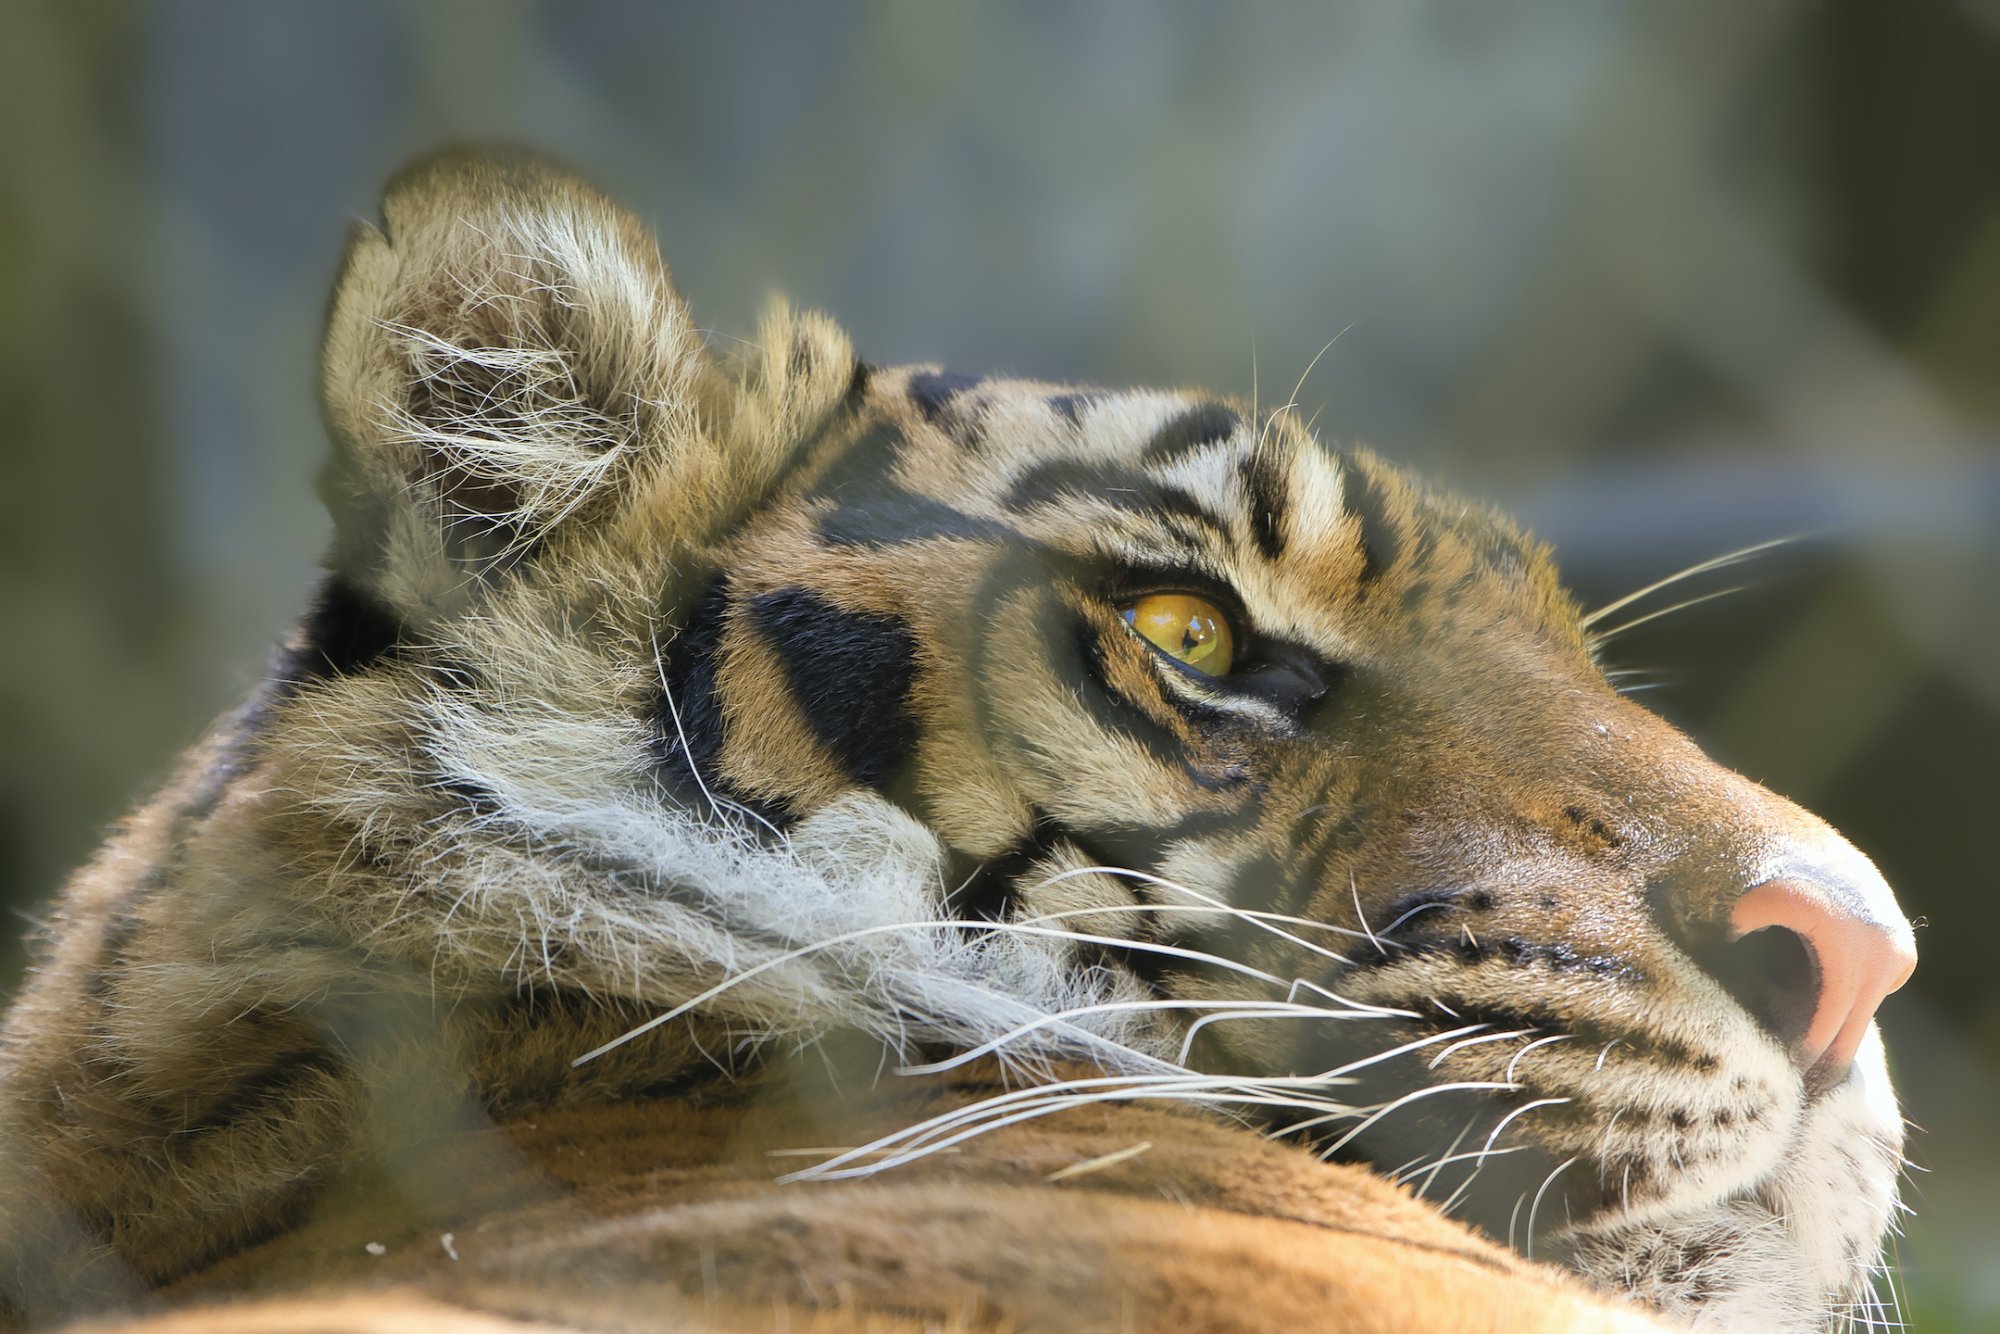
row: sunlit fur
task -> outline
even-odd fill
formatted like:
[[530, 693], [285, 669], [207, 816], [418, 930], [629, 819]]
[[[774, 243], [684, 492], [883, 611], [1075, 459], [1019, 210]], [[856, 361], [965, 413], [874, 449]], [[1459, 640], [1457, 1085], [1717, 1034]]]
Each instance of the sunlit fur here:
[[[1783, 873], [1880, 884], [1865, 860], [1816, 819], [1726, 770], [1608, 685], [1545, 550], [1494, 513], [1435, 493], [1365, 450], [1329, 448], [1293, 419], [1196, 393], [1100, 390], [863, 365], [828, 320], [777, 309], [736, 362], [711, 356], [637, 222], [555, 168], [515, 158], [445, 157], [393, 182], [378, 226], [357, 226], [329, 314], [323, 393], [336, 451], [324, 488], [337, 525], [329, 583], [269, 682], [71, 884], [5, 1035], [0, 1242], [12, 1302], [33, 1312], [119, 1295], [210, 1261], [284, 1225], [399, 1129], [568, 1103], [676, 1095], [703, 1080], [747, 1077], [824, 1032], [862, 1028], [920, 1067], [990, 1053], [1026, 1085], [802, 1174], [882, 1173], [984, 1127], [1082, 1101], [1161, 1098], [1250, 1116], [1275, 1136], [1369, 1164], [1520, 1249], [1697, 1323], [1770, 1330], [1818, 1328], [1859, 1299], [1894, 1205], [1901, 1130], [1876, 1041], [1835, 1088], [1810, 1087], [1779, 1042], [1705, 968], [1744, 889]], [[1238, 614], [1238, 670], [1221, 680], [1179, 669], [1123, 623], [1131, 597], [1186, 588]]]

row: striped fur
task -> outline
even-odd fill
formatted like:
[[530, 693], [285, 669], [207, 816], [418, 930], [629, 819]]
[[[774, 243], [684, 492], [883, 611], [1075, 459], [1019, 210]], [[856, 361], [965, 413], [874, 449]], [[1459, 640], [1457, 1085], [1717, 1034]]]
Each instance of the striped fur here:
[[[1726, 770], [1607, 685], [1546, 551], [1497, 514], [1438, 495], [1365, 450], [1328, 448], [1288, 414], [1184, 392], [1114, 392], [863, 364], [825, 318], [775, 309], [746, 355], [714, 359], [636, 221], [557, 169], [522, 158], [452, 156], [416, 166], [389, 186], [380, 225], [356, 228], [328, 320], [324, 379], [336, 537], [327, 581], [268, 682], [70, 885], [0, 1055], [0, 1272], [20, 1313], [117, 1302], [285, 1227], [453, 1131], [545, 1106], [675, 1096], [771, 1067], [832, 1032], [858, 1029], [906, 1060], [989, 1049], [1022, 1079], [1082, 1060], [1113, 1082], [1088, 1091], [1212, 1104], [1406, 1180], [1465, 1220], [1669, 1312], [1768, 1329], [1813, 1329], [1858, 1299], [1894, 1204], [1901, 1130], [1876, 1043], [1837, 1090], [1810, 1089], [1757, 1018], [1706, 970], [1736, 895], [1800, 857], [1861, 860], [1816, 819]], [[1164, 589], [1200, 591], [1231, 611], [1247, 642], [1228, 678], [1184, 670], [1126, 628], [1120, 605]]]

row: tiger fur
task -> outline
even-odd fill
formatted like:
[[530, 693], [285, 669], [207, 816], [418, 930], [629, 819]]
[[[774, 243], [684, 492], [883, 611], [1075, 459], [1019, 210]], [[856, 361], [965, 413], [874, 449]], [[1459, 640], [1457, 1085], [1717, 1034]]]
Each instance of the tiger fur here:
[[[1037, 1107], [1166, 1097], [1242, 1117], [1285, 1140], [1398, 1177], [1459, 1218], [1676, 1320], [1806, 1331], [1859, 1309], [1896, 1199], [1902, 1133], [1878, 1037], [1851, 1024], [1834, 1067], [1796, 1058], [1799, 955], [1731, 930], [1733, 907], [1764, 882], [1803, 883], [1912, 958], [1891, 894], [1867, 860], [1815, 818], [1729, 771], [1608, 685], [1547, 551], [1498, 515], [1436, 493], [1365, 450], [1326, 447], [1293, 417], [1187, 392], [1109, 391], [864, 364], [828, 319], [778, 307], [746, 354], [712, 356], [638, 221], [560, 169], [516, 154], [449, 154], [406, 170], [350, 242], [327, 323], [322, 400], [335, 448], [323, 488], [336, 525], [327, 581], [267, 681], [68, 885], [0, 1046], [0, 1279], [14, 1320], [117, 1307], [415, 1170], [441, 1141], [560, 1108], [725, 1098], [846, 1033], [907, 1063], [990, 1055], [1009, 1079], [1052, 1090]], [[1209, 675], [1136, 630], [1135, 609], [1189, 597], [1241, 644], [1240, 663]], [[911, 1172], [942, 1132], [919, 1128], [805, 1175]], [[996, 1093], [951, 1124], [984, 1129], [1029, 1106]]]

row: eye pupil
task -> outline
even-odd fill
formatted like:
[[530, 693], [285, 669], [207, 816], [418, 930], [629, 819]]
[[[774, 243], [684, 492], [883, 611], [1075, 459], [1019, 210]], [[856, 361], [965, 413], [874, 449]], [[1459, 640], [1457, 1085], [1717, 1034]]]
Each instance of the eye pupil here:
[[1210, 676], [1227, 675], [1232, 666], [1234, 634], [1226, 613], [1213, 600], [1189, 593], [1162, 593], [1145, 595], [1120, 609], [1127, 624], [1165, 654]]

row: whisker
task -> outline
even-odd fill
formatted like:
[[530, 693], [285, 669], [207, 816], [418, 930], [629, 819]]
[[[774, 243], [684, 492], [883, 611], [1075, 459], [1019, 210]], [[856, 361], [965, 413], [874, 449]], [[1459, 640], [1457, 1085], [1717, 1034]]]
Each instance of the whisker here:
[[1567, 1034], [1556, 1034], [1529, 1043], [1516, 1052], [1510, 1061], [1505, 1073], [1505, 1078], [1510, 1083], [1514, 1082], [1514, 1073], [1516, 1067], [1523, 1057], [1540, 1047], [1571, 1040], [1573, 1035]]
[[1369, 1010], [1331, 1011], [1315, 1007], [1287, 1007], [1281, 1010], [1275, 1009], [1254, 1010], [1237, 1013], [1213, 1013], [1203, 1016], [1187, 1028], [1176, 1062], [1184, 1066], [1188, 1063], [1194, 1043], [1201, 1029], [1212, 1023], [1245, 1018], [1312, 1018], [1326, 1020], [1378, 1019], [1392, 1016], [1384, 1012]]
[[[1432, 1162], [1428, 1169], [1432, 1176], [1443, 1167], [1463, 1162], [1474, 1162], [1481, 1163], [1490, 1158], [1499, 1157], [1524, 1151], [1525, 1146], [1508, 1146], [1487, 1151], [1455, 1152], [1456, 1148], [1470, 1128], [1469, 1123], [1466, 1131], [1462, 1131], [1451, 1147], [1452, 1151]], [[1418, 1189], [1417, 1194], [1423, 1194], [1423, 1189]]]
[[967, 1050], [936, 1062], [898, 1066], [898, 1074], [915, 1076], [944, 1073], [980, 1059], [1044, 1027], [1094, 1015], [1118, 1013], [1184, 1010], [1203, 1010], [1215, 1012], [1198, 1021], [1194, 1027], [1220, 1018], [1310, 1018], [1330, 1020], [1391, 1017], [1381, 1011], [1338, 1011], [1317, 1007], [1267, 1001], [1182, 999], [1151, 999], [1135, 1001], [1104, 1002], [1051, 1012]]
[[1532, 1259], [1536, 1228], [1536, 1219], [1542, 1199], [1549, 1188], [1561, 1174], [1581, 1159], [1579, 1155], [1567, 1159], [1550, 1173], [1536, 1192], [1529, 1210], [1528, 1223], [1524, 1253], [1528, 1259]]
[[[1332, 347], [1349, 331], [1359, 323], [1359, 319], [1352, 321], [1327, 341], [1309, 362], [1300, 376], [1290, 396], [1290, 401], [1282, 408], [1274, 410], [1265, 420], [1266, 429], [1272, 419], [1295, 406], [1306, 382], [1320, 361]], [[1259, 445], [1263, 445], [1263, 438], [1260, 433]], [[1306, 430], [1310, 430], [1309, 422]]]
[[1379, 954], [1387, 952], [1368, 923], [1358, 895], [1358, 882], [1354, 875], [1350, 872], [1350, 891], [1360, 925], [1367, 938]]
[[[1362, 1114], [1368, 1109], [1356, 1109], [1321, 1098], [1291, 1094], [1289, 1090], [1322, 1088], [1345, 1082], [1355, 1072], [1431, 1044], [1463, 1035], [1462, 1029], [1414, 1040], [1315, 1074], [1264, 1077], [1253, 1080], [1197, 1075], [1187, 1072], [1154, 1075], [1092, 1076], [1002, 1093], [902, 1129], [786, 1179], [837, 1179], [881, 1170], [919, 1157], [940, 1145], [957, 1144], [976, 1135], [1069, 1106], [1106, 1101], [1166, 1098], [1184, 1102], [1211, 1102], [1234, 1106], [1271, 1106], [1322, 1113], [1311, 1125]], [[1368, 1125], [1390, 1110], [1426, 1093], [1504, 1086], [1471, 1083], [1420, 1090], [1375, 1113]], [[865, 1167], [850, 1167], [851, 1162], [901, 1145], [906, 1147]], [[1004, 1110], [1026, 1104], [1020, 1111]], [[941, 1141], [933, 1137], [950, 1131]]]
[[1403, 913], [1382, 930], [1381, 935], [1390, 936], [1406, 922], [1426, 911], [1436, 909], [1463, 910], [1460, 905], [1439, 901], [1419, 904]]
[[1451, 1055], [1465, 1047], [1529, 1036], [1538, 1030], [1532, 1029], [1523, 1029], [1483, 1035], [1452, 1044], [1432, 1059], [1427, 1068], [1434, 1069]]
[[[1451, 1092], [1505, 1092], [1514, 1090], [1518, 1086], [1496, 1081], [1463, 1081], [1425, 1086], [1373, 1107], [1348, 1109], [1348, 1115], [1364, 1114], [1363, 1120], [1324, 1149], [1323, 1155], [1335, 1154], [1391, 1113], [1424, 1098]], [[1328, 1115], [1287, 1126], [1279, 1132], [1281, 1136], [1312, 1129], [1334, 1120], [1345, 1120], [1346, 1116]]]
[[762, 815], [739, 802], [719, 800], [708, 786], [700, 771], [683, 725], [681, 714], [667, 676], [663, 646], [655, 632], [653, 638], [653, 656], [656, 675], [689, 772], [713, 813], [719, 815], [725, 809], [755, 820], [781, 840], [785, 837], [784, 832]]
[[1531, 1111], [1541, 1107], [1567, 1104], [1572, 1100], [1567, 1097], [1552, 1097], [1531, 1101], [1510, 1112], [1499, 1121], [1487, 1138], [1482, 1152], [1490, 1152], [1500, 1136], [1513, 1121]]
[[572, 1067], [581, 1066], [663, 1025], [697, 1009], [762, 974], [809, 957], [873, 937], [924, 930], [952, 930], [998, 932], [1136, 950], [1200, 963], [1279, 987], [1287, 986], [1286, 980], [1248, 965], [1182, 946], [979, 919], [934, 919], [925, 921], [879, 924], [847, 931], [790, 950], [735, 973], [715, 985], [572, 1060]]
[[[987, 1133], [1069, 1108], [1106, 1102], [1166, 1099], [1178, 1102], [1316, 1110], [1335, 1105], [1325, 1099], [1283, 1094], [1283, 1087], [1307, 1084], [1305, 1079], [1247, 1081], [1185, 1076], [1148, 1079], [1141, 1077], [1065, 1081], [1001, 1095], [900, 1130], [810, 1168], [778, 1178], [780, 1184], [795, 1180], [837, 1180], [869, 1175], [911, 1162]], [[880, 1160], [863, 1164], [859, 1160], [872, 1157]]]
[[1687, 579], [1737, 564], [1774, 549], [1800, 540], [1803, 534], [1792, 534], [1755, 543], [1697, 563], [1618, 598], [1580, 618], [1579, 626], [1586, 630], [1606, 617], [1651, 595]]
[[1634, 618], [1607, 630], [1592, 633], [1589, 640], [1593, 646], [1600, 646], [1642, 625], [1692, 607], [1743, 591], [1748, 585], [1736, 585], [1687, 599], [1669, 606]]
[[[1435, 1182], [1438, 1172], [1450, 1162], [1467, 1135], [1471, 1133], [1476, 1122], [1475, 1118], [1467, 1121], [1441, 1155], [1429, 1164], [1423, 1183], [1415, 1189], [1414, 1195], [1421, 1200]], [[1408, 1176], [1398, 1176], [1398, 1184], [1407, 1184]]]
[[1319, 955], [1347, 965], [1353, 962], [1344, 955], [1307, 941], [1277, 927], [1276, 923], [1362, 939], [1367, 937], [1362, 933], [1338, 925], [1290, 915], [1240, 908], [1178, 883], [1149, 873], [1115, 867], [1087, 867], [1062, 872], [1036, 884], [1037, 890], [1083, 875], [1111, 875], [1171, 890], [1197, 900], [1197, 905], [1143, 904], [1123, 904], [1060, 912], [1019, 919], [1026, 923], [1097, 913], [1189, 910], [1199, 906], [1215, 912], [1232, 916]]

